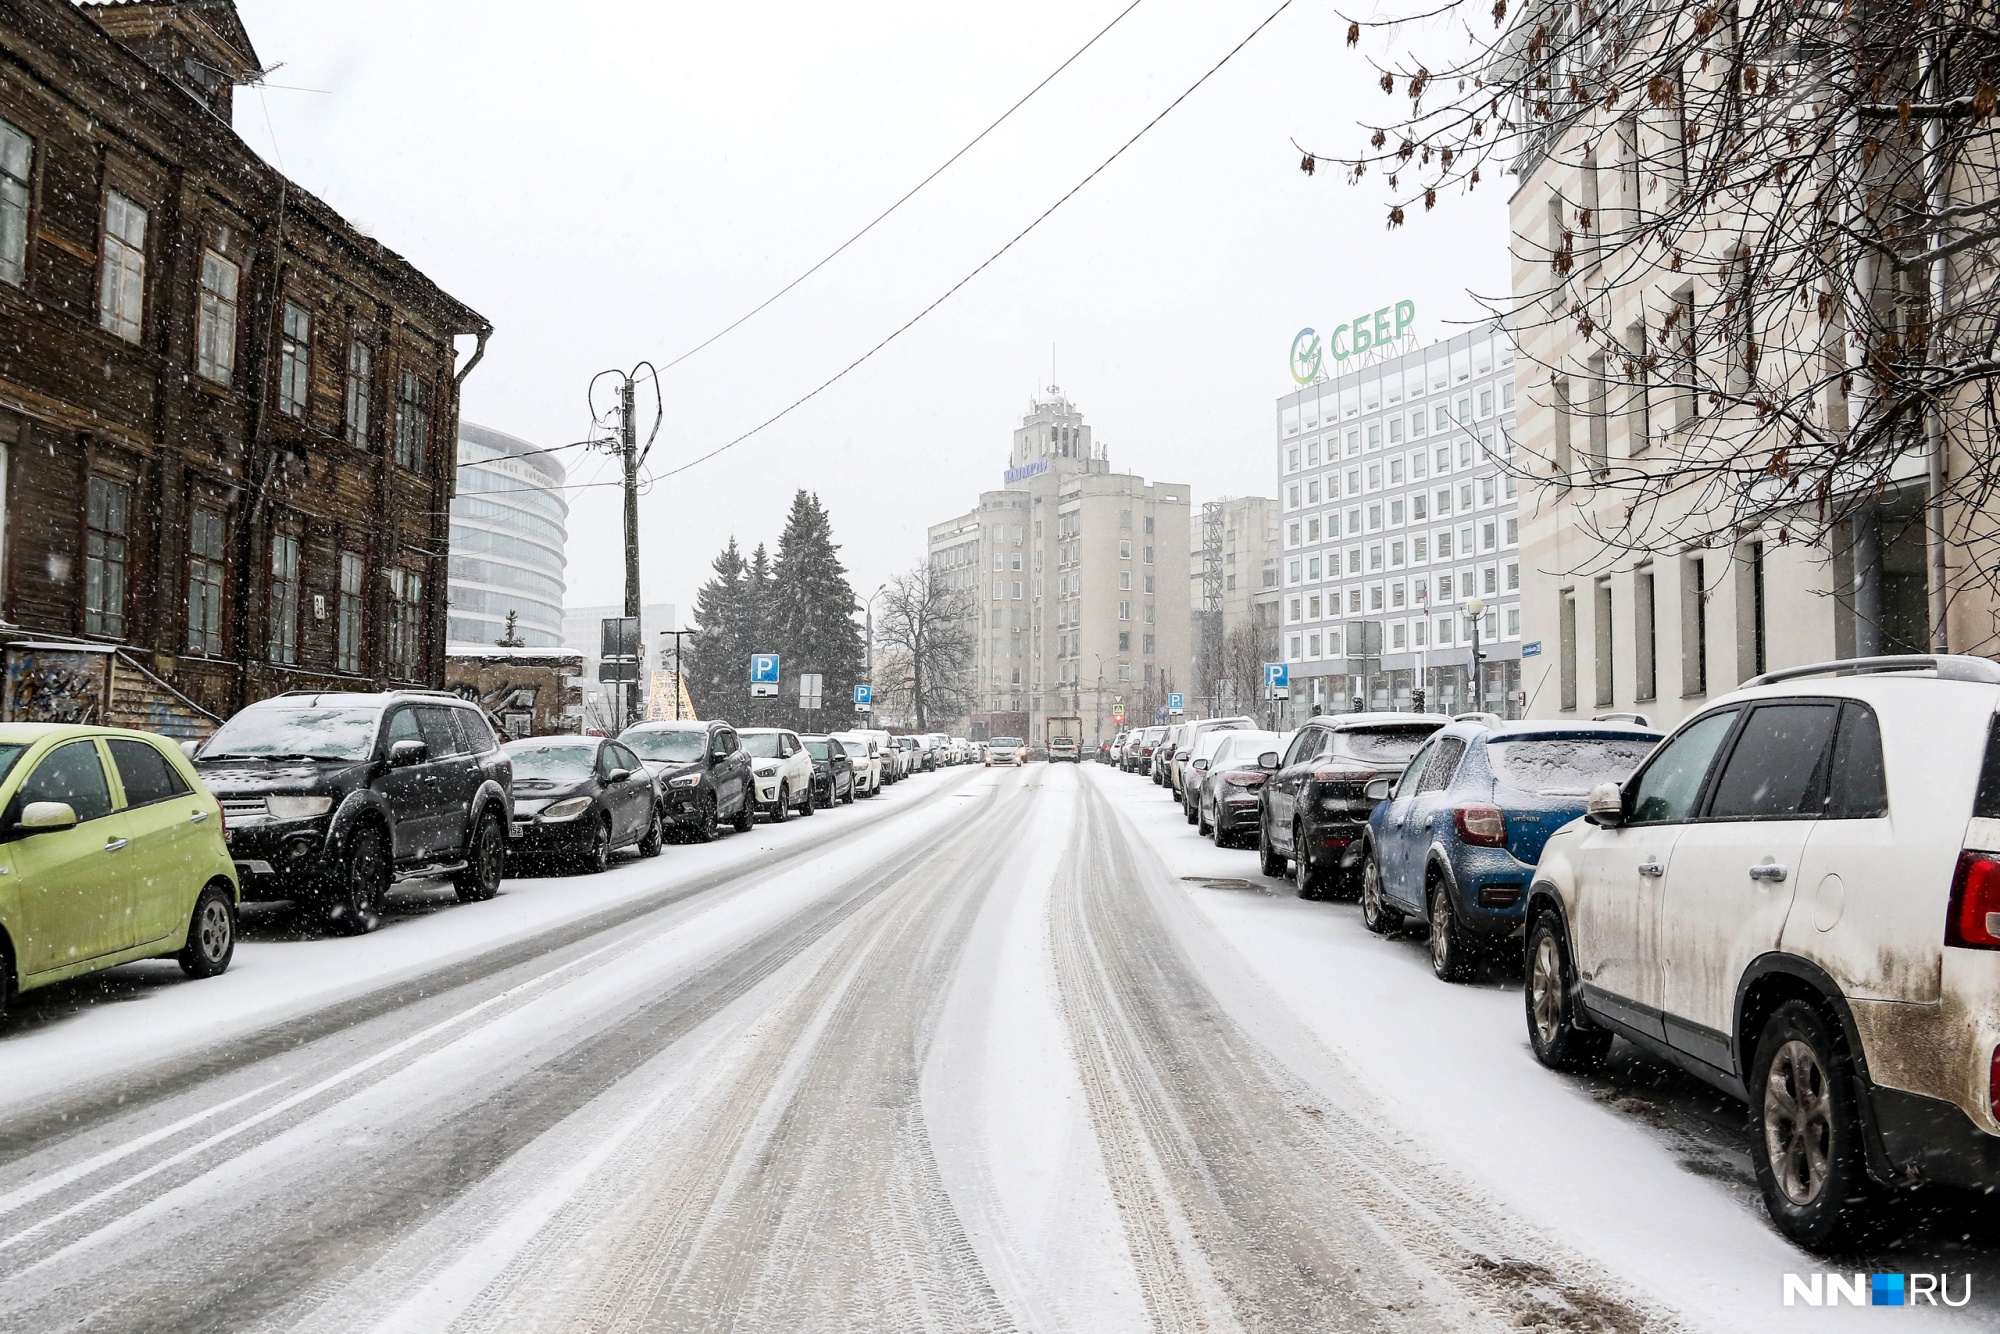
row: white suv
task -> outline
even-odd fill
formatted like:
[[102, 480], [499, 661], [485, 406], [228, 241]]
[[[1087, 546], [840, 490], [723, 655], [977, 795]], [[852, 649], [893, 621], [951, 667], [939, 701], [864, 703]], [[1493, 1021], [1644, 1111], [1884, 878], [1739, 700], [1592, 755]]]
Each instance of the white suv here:
[[741, 744], [751, 757], [756, 800], [761, 811], [775, 823], [785, 821], [794, 810], [809, 817], [815, 810], [812, 758], [797, 734], [788, 729], [770, 728], [745, 728], [738, 733]]
[[1850, 1238], [1883, 1187], [1925, 1180], [1989, 1189], [2000, 1184], [2000, 665], [1976, 657], [1874, 658], [1768, 673], [1689, 719], [1621, 787], [1607, 784], [1591, 793], [1588, 816], [1557, 831], [1543, 851], [1527, 905], [1527, 1017], [1535, 1055], [1553, 1069], [1586, 1069], [1600, 1062], [1614, 1034], [1750, 1103], [1755, 1169], [1773, 1220], [1798, 1243], [1823, 1249]]

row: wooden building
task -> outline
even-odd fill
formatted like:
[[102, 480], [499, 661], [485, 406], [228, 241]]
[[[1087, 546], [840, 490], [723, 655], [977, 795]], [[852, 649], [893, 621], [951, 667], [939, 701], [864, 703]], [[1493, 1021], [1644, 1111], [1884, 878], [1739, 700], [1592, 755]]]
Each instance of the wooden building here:
[[231, 0], [127, 0], [123, 3], [0, 0], [0, 487], [0, 639], [101, 644], [213, 716], [286, 689], [443, 685], [448, 525], [460, 384], [483, 354], [490, 324], [268, 165], [231, 128], [232, 90], [260, 75], [260, 63]]

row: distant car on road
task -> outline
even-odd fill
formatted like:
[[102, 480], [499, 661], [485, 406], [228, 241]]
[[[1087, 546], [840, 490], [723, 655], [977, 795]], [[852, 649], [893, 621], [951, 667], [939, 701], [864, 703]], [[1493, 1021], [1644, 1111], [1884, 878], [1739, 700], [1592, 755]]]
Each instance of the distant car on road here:
[[195, 768], [222, 805], [231, 852], [246, 899], [300, 899], [318, 906], [331, 930], [350, 935], [379, 927], [383, 901], [393, 878], [448, 873], [462, 901], [492, 899], [504, 873], [509, 829], [511, 764], [482, 711], [447, 692], [409, 690], [377, 693], [292, 691], [254, 703], [229, 718], [195, 753]]
[[1192, 824], [1196, 822], [1199, 803], [1198, 797], [1199, 783], [1189, 778], [1189, 770], [1195, 760], [1209, 758], [1213, 750], [1213, 742], [1204, 745], [1205, 740], [1220, 732], [1256, 728], [1255, 720], [1246, 716], [1206, 719], [1180, 725], [1180, 742], [1169, 762], [1168, 779], [1177, 799], [1181, 800]]
[[605, 870], [615, 850], [634, 846], [643, 857], [655, 857], [662, 851], [664, 827], [654, 780], [641, 759], [625, 744], [606, 738], [556, 736], [514, 740], [504, 747], [512, 766], [514, 857], [548, 857], [590, 874]]
[[136, 960], [172, 956], [190, 977], [205, 978], [224, 972], [234, 955], [238, 885], [223, 833], [220, 807], [184, 756], [151, 734], [96, 727], [54, 724], [0, 725], [0, 893], [0, 1023], [4, 1023], [15, 994]]
[[813, 761], [796, 732], [781, 728], [749, 728], [741, 730], [740, 737], [752, 760], [754, 782], [759, 809], [774, 823], [783, 823], [795, 812], [810, 817], [816, 809]]
[[1281, 755], [1289, 739], [1285, 734], [1250, 729], [1232, 729], [1211, 733], [1204, 741], [1214, 743], [1202, 769], [1191, 769], [1188, 781], [1195, 805], [1198, 832], [1212, 837], [1217, 847], [1228, 847], [1247, 837], [1254, 842], [1261, 805], [1261, 789], [1275, 770], [1275, 764], [1267, 768], [1260, 762], [1264, 757]]
[[813, 764], [813, 785], [815, 802], [830, 808], [842, 802], [851, 804], [855, 801], [857, 781], [855, 766], [842, 743], [834, 737], [826, 735], [808, 735], [801, 738]]
[[1024, 739], [1012, 737], [994, 737], [987, 744], [985, 763], [990, 767], [999, 764], [1014, 766], [1024, 765], [1027, 761], [1027, 749]]
[[1396, 929], [1408, 915], [1428, 922], [1432, 968], [1443, 981], [1462, 981], [1471, 976], [1481, 954], [1500, 947], [1521, 930], [1529, 882], [1549, 834], [1583, 815], [1589, 791], [1604, 783], [1622, 783], [1661, 740], [1662, 733], [1621, 724], [1460, 721], [1434, 733], [1396, 781], [1375, 779], [1371, 794], [1384, 797], [1370, 816], [1363, 855], [1362, 911], [1365, 924], [1379, 934]]
[[666, 827], [697, 843], [711, 841], [722, 821], [731, 821], [739, 832], [750, 830], [755, 814], [752, 762], [731, 725], [718, 721], [662, 721], [634, 724], [617, 738], [637, 755], [652, 776], [659, 790]]
[[841, 745], [854, 769], [856, 796], [872, 799], [883, 788], [883, 758], [872, 734], [860, 731], [846, 731], [831, 734]]

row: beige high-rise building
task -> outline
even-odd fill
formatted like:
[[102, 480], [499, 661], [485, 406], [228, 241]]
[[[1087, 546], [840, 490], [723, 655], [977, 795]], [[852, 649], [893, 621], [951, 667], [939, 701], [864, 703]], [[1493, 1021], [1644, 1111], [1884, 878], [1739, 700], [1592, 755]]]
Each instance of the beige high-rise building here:
[[[1280, 614], [1280, 506], [1275, 498], [1250, 496], [1203, 503], [1191, 535], [1190, 604], [1193, 621], [1195, 674], [1187, 694], [1200, 711], [1213, 714], [1247, 708], [1250, 702], [1235, 679], [1238, 660], [1278, 661]], [[1244, 633], [1255, 630], [1256, 654], [1229, 651], [1251, 647]]]
[[928, 551], [932, 566], [972, 593], [980, 627], [975, 657], [976, 695], [968, 736], [1024, 736], [1040, 744], [1049, 717], [1081, 716], [1087, 741], [1112, 734], [1120, 705], [1129, 722], [1148, 721], [1192, 680], [1192, 644], [1189, 600], [1190, 488], [1117, 472], [1075, 406], [1053, 386], [1032, 400], [1014, 438], [1002, 489], [983, 493], [976, 508], [929, 528]]

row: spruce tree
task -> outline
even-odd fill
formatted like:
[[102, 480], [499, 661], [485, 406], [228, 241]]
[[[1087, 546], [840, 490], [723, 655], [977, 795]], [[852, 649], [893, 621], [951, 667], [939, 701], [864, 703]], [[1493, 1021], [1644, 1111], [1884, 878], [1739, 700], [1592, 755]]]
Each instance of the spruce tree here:
[[[854, 613], [856, 600], [834, 541], [830, 519], [817, 496], [802, 489], [797, 492], [780, 541], [770, 590], [768, 623], [784, 656], [779, 715], [799, 730], [817, 732], [850, 724], [852, 690], [865, 673], [865, 643]], [[798, 680], [806, 672], [822, 676], [822, 708], [815, 712], [798, 709]]]
[[774, 624], [774, 566], [764, 543], [759, 543], [753, 552], [746, 568], [741, 604], [743, 609], [739, 629], [741, 635], [739, 661], [734, 689], [738, 702], [734, 712], [724, 716], [743, 719], [748, 725], [761, 726], [786, 725], [782, 706], [783, 685], [778, 698], [750, 699], [748, 680], [750, 658], [753, 654], [776, 652], [781, 654], [781, 666], [789, 665], [782, 660], [784, 649]]
[[712, 564], [715, 576], [697, 592], [694, 617], [698, 632], [689, 642], [687, 650], [686, 685], [701, 717], [727, 719], [740, 716], [740, 707], [747, 690], [748, 654], [745, 620], [748, 596], [748, 568], [733, 536]]

